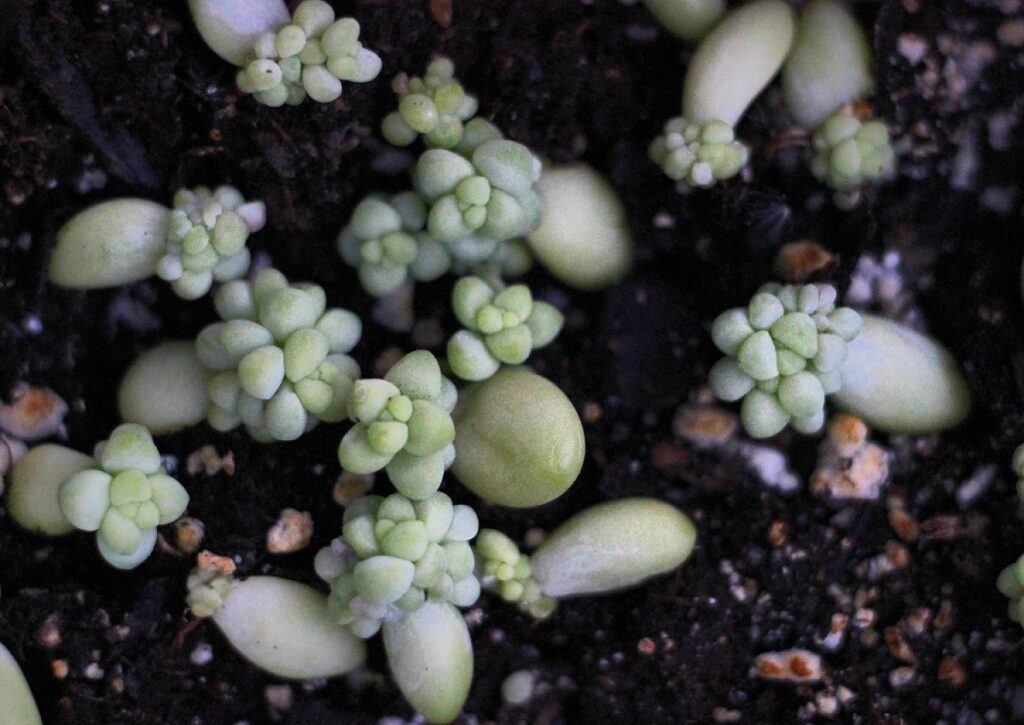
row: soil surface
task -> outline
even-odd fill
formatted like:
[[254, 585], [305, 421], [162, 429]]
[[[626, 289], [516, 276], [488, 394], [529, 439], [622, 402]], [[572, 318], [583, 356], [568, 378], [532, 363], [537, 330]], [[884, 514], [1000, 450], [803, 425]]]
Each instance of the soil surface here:
[[[69, 403], [65, 444], [87, 452], [116, 425], [115, 386], [132, 359], [161, 340], [192, 337], [215, 316], [209, 299], [183, 303], [159, 280], [90, 294], [53, 287], [44, 274], [56, 229], [74, 213], [93, 202], [134, 194], [167, 203], [180, 185], [231, 183], [268, 205], [269, 223], [249, 244], [291, 277], [324, 285], [330, 301], [371, 319], [372, 304], [335, 251], [334, 236], [364, 193], [405, 188], [411, 156], [382, 142], [378, 124], [395, 102], [386, 79], [401, 69], [419, 73], [434, 52], [452, 56], [461, 80], [504, 133], [558, 162], [583, 159], [608, 175], [626, 203], [638, 249], [636, 269], [625, 284], [601, 294], [577, 294], [536, 269], [528, 280], [567, 312], [568, 328], [533, 364], [564, 389], [584, 416], [588, 453], [583, 475], [563, 499], [533, 511], [478, 505], [482, 522], [521, 538], [534, 527], [548, 530], [589, 503], [634, 494], [663, 498], [686, 510], [700, 529], [695, 556], [675, 573], [615, 596], [568, 601], [539, 625], [487, 594], [470, 613], [477, 672], [463, 722], [566, 723], [790, 722], [818, 717], [860, 723], [986, 723], [1024, 720], [1023, 638], [993, 580], [1024, 548], [1009, 454], [1024, 438], [1024, 341], [1020, 283], [1024, 89], [1024, 17], [1020, 0], [891, 0], [855, 3], [878, 54], [875, 111], [889, 123], [901, 155], [899, 176], [845, 212], [808, 173], [776, 89], [761, 96], [739, 127], [754, 151], [750, 175], [707, 191], [684, 195], [646, 159], [646, 143], [675, 112], [689, 51], [657, 26], [641, 3], [612, 0], [347, 0], [334, 6], [362, 23], [364, 43], [381, 53], [386, 70], [374, 84], [348, 84], [337, 103], [271, 110], [234, 91], [233, 70], [203, 45], [182, 3], [136, 3], [120, 0], [5, 2], [0, 29], [0, 396], [21, 382], [51, 388]], [[192, 560], [169, 547], [129, 574], [106, 568], [87, 535], [45, 541], [18, 530], [0, 508], [0, 638], [22, 664], [46, 721], [54, 723], [366, 723], [414, 717], [388, 678], [380, 642], [373, 642], [366, 670], [339, 680], [287, 685], [263, 674], [236, 655], [209, 622], [192, 626], [184, 606], [184, 582]], [[970, 422], [944, 435], [917, 439], [873, 437], [892, 453], [892, 478], [878, 500], [839, 505], [814, 495], [807, 483], [818, 460], [816, 440], [783, 434], [765, 449], [723, 440], [699, 446], [686, 426], [672, 426], [677, 408], [709, 402], [702, 384], [717, 355], [706, 333], [709, 321], [768, 281], [781, 244], [811, 238], [839, 257], [824, 280], [870, 290], [864, 305], [929, 330], [961, 360], [975, 399]], [[312, 555], [339, 533], [342, 510], [332, 498], [340, 427], [324, 425], [294, 444], [258, 445], [240, 431], [220, 435], [204, 425], [157, 441], [193, 497], [188, 513], [206, 523], [205, 548], [238, 558], [240, 574], [270, 573], [313, 583]], [[757, 654], [790, 647], [820, 654], [826, 671], [821, 681], [798, 685], [757, 679], [750, 674]], [[311, 546], [290, 555], [268, 554], [265, 535], [285, 506], [310, 512], [316, 527]], [[395, 350], [417, 347], [411, 336], [370, 324], [356, 354], [368, 370]], [[445, 310], [450, 278], [416, 289], [415, 318], [453, 326]], [[523, 667], [537, 673], [538, 693], [526, 707], [502, 704], [502, 678]], [[234, 473], [189, 473], [185, 460], [205, 444], [234, 455]], [[479, 504], [453, 480], [445, 488], [455, 499]]]

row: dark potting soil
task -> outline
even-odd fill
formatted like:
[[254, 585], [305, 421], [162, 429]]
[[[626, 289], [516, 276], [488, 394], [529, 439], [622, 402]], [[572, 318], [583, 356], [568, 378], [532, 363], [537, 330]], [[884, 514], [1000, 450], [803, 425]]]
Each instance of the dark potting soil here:
[[[647, 142], [675, 112], [688, 50], [661, 30], [636, 0], [364, 0], [333, 3], [361, 21], [365, 43], [382, 54], [386, 70], [374, 84], [349, 84], [337, 103], [271, 110], [234, 91], [233, 71], [202, 44], [182, 2], [134, 3], [123, 0], [7, 1], [0, 11], [0, 395], [22, 382], [52, 388], [69, 403], [66, 444], [87, 452], [116, 425], [115, 390], [121, 374], [139, 353], [164, 339], [192, 337], [214, 317], [209, 299], [185, 304], [158, 280], [89, 294], [55, 288], [44, 274], [56, 228], [92, 202], [130, 194], [167, 202], [182, 185], [232, 183], [268, 205], [269, 225], [249, 243], [291, 277], [323, 284], [331, 301], [370, 319], [372, 303], [334, 250], [334, 236], [364, 193], [405, 188], [411, 154], [385, 145], [377, 128], [395, 102], [386, 79], [401, 69], [419, 73], [434, 52], [452, 56], [460, 78], [504, 133], [558, 162], [583, 159], [609, 176], [626, 204], [638, 247], [636, 270], [625, 284], [601, 294], [577, 294], [536, 270], [529, 281], [567, 311], [567, 331], [533, 360], [584, 412], [588, 452], [584, 473], [566, 496], [546, 507], [518, 512], [480, 504], [452, 481], [446, 491], [477, 506], [483, 522], [521, 538], [534, 526], [548, 530], [589, 503], [627, 495], [657, 496], [683, 508], [696, 522], [700, 535], [693, 559], [673, 574], [618, 595], [564, 602], [550, 620], [537, 624], [489, 595], [470, 612], [477, 673], [463, 721], [515, 723], [791, 722], [818, 716], [863, 723], [979, 723], [1024, 720], [1022, 633], [993, 584], [999, 569], [1024, 551], [1024, 524], [1018, 514], [1009, 454], [1023, 438], [1024, 340], [1020, 285], [1024, 88], [1024, 19], [1021, 0], [891, 0], [855, 3], [877, 49], [876, 112], [891, 125], [901, 157], [900, 175], [851, 211], [840, 211], [803, 166], [776, 89], [759, 98], [739, 128], [753, 149], [752, 177], [684, 196], [646, 158]], [[861, 257], [892, 262], [910, 312], [961, 359], [976, 402], [969, 423], [941, 436], [912, 440], [874, 437], [893, 452], [893, 479], [879, 501], [834, 506], [813, 495], [805, 484], [817, 461], [816, 441], [785, 434], [772, 443], [784, 452], [788, 473], [755, 468], [757, 453], [736, 445], [702, 448], [673, 436], [673, 413], [696, 399], [716, 354], [707, 336], [708, 321], [768, 280], [780, 245], [808, 237], [840, 257], [827, 279], [845, 290]], [[413, 717], [389, 679], [379, 642], [372, 643], [367, 670], [339, 680], [285, 686], [239, 658], [208, 622], [192, 627], [183, 600], [190, 558], [162, 550], [130, 574], [106, 568], [86, 535], [50, 541], [24, 534], [0, 511], [0, 638], [21, 662], [47, 723], [371, 723], [385, 716]], [[267, 446], [202, 426], [159, 440], [193, 498], [188, 513], [206, 523], [205, 548], [238, 558], [240, 574], [270, 573], [313, 583], [312, 555], [340, 532], [341, 509], [332, 499], [339, 426], [322, 426], [296, 443]], [[756, 680], [750, 670], [758, 653], [794, 647], [822, 654], [826, 675], [819, 683], [797, 685]], [[265, 535], [285, 506], [312, 513], [316, 529], [311, 546], [288, 556], [267, 553]], [[390, 348], [413, 349], [411, 337], [370, 324], [356, 354], [368, 370]], [[445, 312], [450, 279], [417, 288], [415, 317], [452, 326]], [[523, 667], [538, 674], [538, 693], [525, 708], [502, 705], [502, 678]], [[187, 473], [187, 456], [207, 443], [234, 457], [235, 474]], [[790, 492], [766, 484], [790, 473], [803, 482]], [[894, 529], [889, 514], [899, 501], [910, 518]]]

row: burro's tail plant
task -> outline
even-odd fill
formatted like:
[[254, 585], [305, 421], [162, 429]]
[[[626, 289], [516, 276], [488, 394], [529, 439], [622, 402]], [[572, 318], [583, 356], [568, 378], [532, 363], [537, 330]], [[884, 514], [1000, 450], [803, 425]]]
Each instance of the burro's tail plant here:
[[381, 133], [388, 142], [396, 146], [409, 146], [421, 135], [428, 146], [435, 148], [455, 149], [463, 139], [465, 128], [464, 124], [472, 118], [478, 109], [477, 99], [467, 93], [455, 77], [455, 65], [449, 58], [439, 57], [430, 62], [423, 77], [410, 77], [403, 72], [392, 80], [392, 88], [399, 98], [398, 110], [388, 114], [382, 122]]
[[35, 702], [31, 691], [17, 662], [10, 652], [4, 645], [0, 643], [0, 709], [3, 713], [4, 722], [10, 725], [42, 725], [42, 718]]
[[236, 188], [222, 185], [214, 190], [204, 187], [179, 191], [175, 196], [172, 210], [145, 199], [125, 198], [98, 203], [77, 214], [59, 230], [49, 269], [50, 279], [58, 285], [80, 289], [107, 288], [138, 281], [156, 274], [170, 283], [173, 290], [184, 299], [195, 299], [205, 294], [214, 283], [237, 279], [245, 275], [249, 269], [250, 255], [246, 245], [249, 234], [262, 229], [266, 220], [265, 206], [261, 201], [247, 202]]
[[778, 72], [790, 49], [794, 34], [794, 18], [790, 6], [781, 0], [756, 0], [729, 12], [702, 40], [690, 61], [684, 82], [681, 117], [672, 119], [666, 124], [664, 133], [651, 144], [649, 155], [673, 179], [686, 181], [693, 186], [709, 186], [717, 181], [735, 176], [747, 164], [748, 150], [735, 139], [734, 128], [749, 105]]
[[336, 19], [332, 6], [322, 0], [303, 0], [290, 16], [282, 0], [190, 0], [189, 4], [196, 25], [207, 45], [224, 59], [240, 68], [236, 76], [237, 87], [243, 92], [252, 93], [259, 102], [271, 107], [300, 104], [307, 96], [320, 103], [334, 102], [342, 93], [342, 81], [367, 82], [377, 77], [382, 66], [380, 57], [360, 43], [360, 24], [353, 18]]
[[510, 538], [493, 529], [481, 530], [477, 540], [476, 549], [483, 586], [537, 618], [545, 618], [553, 612], [558, 600], [578, 596], [604, 594], [631, 587], [674, 570], [689, 558], [695, 544], [696, 532], [690, 519], [670, 504], [651, 498], [627, 498], [598, 504], [576, 514], [550, 534], [532, 556], [524, 555]]
[[339, 625], [347, 627], [358, 637], [369, 638], [379, 631], [383, 623], [396, 620], [422, 607], [427, 601], [446, 602], [458, 607], [468, 607], [477, 601], [481, 587], [474, 573], [474, 557], [469, 543], [478, 533], [478, 521], [475, 513], [469, 506], [453, 505], [448, 495], [436, 491], [428, 498], [415, 501], [398, 493], [385, 497], [370, 495], [355, 500], [345, 511], [342, 536], [316, 555], [316, 571], [331, 587], [329, 606]]
[[289, 679], [304, 680], [342, 675], [362, 665], [365, 660], [365, 645], [346, 628], [338, 627], [329, 609], [326, 595], [308, 585], [273, 576], [253, 576], [240, 581], [233, 576], [234, 565], [230, 560], [203, 552], [187, 583], [189, 608], [196, 617], [211, 619], [237, 651], [256, 666], [276, 676]]
[[348, 223], [339, 234], [337, 242], [339, 251], [345, 262], [358, 270], [360, 282], [365, 290], [375, 296], [383, 296], [395, 290], [410, 277], [418, 281], [427, 282], [437, 279], [449, 270], [451, 263], [448, 249], [424, 231], [427, 220], [426, 204], [414, 192], [404, 192], [389, 198], [374, 196], [364, 199], [356, 206]]
[[268, 269], [261, 271], [252, 282], [238, 280], [222, 286], [215, 295], [215, 306], [222, 320], [203, 329], [195, 341], [199, 361], [213, 372], [208, 384], [210, 403], [206, 416], [212, 427], [226, 432], [244, 423], [252, 436], [258, 441], [294, 440], [322, 420], [334, 423], [345, 418], [353, 380], [359, 376], [358, 364], [346, 354], [357, 344], [363, 328], [357, 315], [341, 308], [326, 309], [326, 296], [322, 287], [307, 283], [291, 284], [278, 270]]
[[533, 187], [541, 172], [541, 163], [525, 145], [499, 138], [481, 144], [468, 159], [452, 151], [441, 149], [430, 149], [420, 156], [413, 172], [414, 187], [430, 206], [427, 221], [427, 232], [442, 243], [454, 243], [477, 236], [500, 242], [523, 236], [534, 229], [540, 219], [541, 203]]
[[455, 427], [451, 415], [457, 399], [456, 387], [443, 376], [436, 358], [428, 351], [418, 350], [406, 355], [393, 366], [383, 379], [362, 379], [355, 381], [348, 399], [348, 414], [354, 425], [344, 436], [338, 448], [338, 458], [343, 468], [351, 473], [368, 474], [384, 469], [399, 492], [414, 500], [427, 499], [437, 491], [445, 471], [454, 458]]
[[712, 339], [725, 356], [710, 371], [710, 384], [715, 395], [725, 401], [743, 400], [740, 418], [749, 434], [760, 439], [773, 436], [789, 424], [802, 433], [818, 432], [824, 420], [825, 395], [829, 395], [842, 408], [854, 413], [876, 428], [887, 432], [913, 434], [942, 430], [958, 424], [969, 411], [969, 392], [956, 364], [948, 352], [932, 340], [892, 321], [860, 314], [848, 308], [836, 307], [836, 290], [828, 285], [782, 286], [769, 283], [756, 294], [746, 308], [736, 308], [721, 314], [712, 324]]
[[873, 91], [872, 58], [870, 45], [859, 24], [840, 0], [813, 0], [804, 6], [799, 18], [795, 42], [782, 71], [782, 85], [787, 107], [799, 126], [813, 131], [809, 156], [810, 169], [815, 176], [839, 192], [852, 192], [866, 182], [879, 180], [891, 174], [895, 160], [887, 126], [881, 121], [858, 118], [849, 106]]
[[532, 350], [546, 346], [557, 336], [564, 322], [564, 316], [553, 305], [534, 299], [528, 286], [521, 284], [506, 287], [473, 276], [461, 278], [453, 287], [452, 305], [457, 318], [464, 328], [450, 338], [447, 348], [448, 363], [455, 374], [464, 380], [478, 381], [488, 378], [496, 372], [502, 364], [517, 365], [525, 362]]
[[168, 475], [162, 466], [159, 453], [148, 430], [135, 424], [123, 424], [114, 430], [109, 439], [97, 445], [95, 465], [73, 474], [61, 484], [58, 494], [60, 508], [69, 523], [78, 529], [96, 533], [97, 547], [102, 557], [112, 566], [122, 569], [135, 568], [150, 555], [156, 542], [157, 526], [172, 523], [184, 513], [189, 501], [188, 493], [178, 481]]

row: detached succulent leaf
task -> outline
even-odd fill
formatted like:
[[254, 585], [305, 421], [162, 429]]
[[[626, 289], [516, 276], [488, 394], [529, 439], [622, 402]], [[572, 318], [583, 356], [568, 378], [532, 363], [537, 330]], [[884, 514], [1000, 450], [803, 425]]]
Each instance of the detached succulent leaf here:
[[42, 725], [42, 719], [33, 697], [32, 693], [17, 662], [6, 647], [0, 644], [0, 706], [3, 710], [5, 723], [9, 725]]
[[193, 342], [175, 341], [163, 343], [144, 353], [128, 368], [118, 390], [118, 411], [123, 421], [144, 426], [155, 435], [171, 433], [197, 424], [204, 419], [209, 401], [207, 390], [209, 371], [200, 362]]
[[800, 432], [813, 433], [823, 426], [825, 396], [836, 392], [840, 384], [840, 368], [847, 354], [848, 345], [861, 331], [860, 315], [848, 308], [836, 308], [837, 290], [827, 285], [784, 286], [770, 284], [763, 287], [751, 300], [747, 308], [736, 308], [722, 313], [712, 324], [711, 335], [716, 346], [727, 356], [713, 366], [708, 379], [717, 398], [730, 402], [742, 399], [741, 420], [748, 433], [755, 438], [771, 437], [790, 424]]
[[91, 469], [96, 463], [94, 458], [62, 446], [53, 444], [43, 444], [31, 448], [13, 467], [6, 491], [6, 508], [11, 517], [18, 525], [31, 532], [48, 536], [61, 536], [72, 532], [77, 528], [68, 521], [61, 508], [59, 501], [59, 492], [63, 483], [78, 473]]
[[317, 554], [315, 565], [318, 575], [332, 586], [328, 604], [338, 624], [348, 628], [358, 637], [368, 638], [377, 633], [384, 622], [397, 620], [430, 602], [448, 602], [460, 607], [472, 606], [480, 593], [480, 585], [474, 574], [472, 550], [467, 542], [477, 535], [478, 525], [476, 514], [467, 506], [453, 504], [447, 495], [435, 491], [418, 501], [398, 493], [388, 497], [366, 496], [354, 501], [345, 512], [342, 536]]

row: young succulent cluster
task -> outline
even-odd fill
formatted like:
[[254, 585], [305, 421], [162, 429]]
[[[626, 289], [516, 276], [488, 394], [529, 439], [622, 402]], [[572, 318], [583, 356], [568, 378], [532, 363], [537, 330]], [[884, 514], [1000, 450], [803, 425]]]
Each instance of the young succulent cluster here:
[[537, 619], [543, 619], [553, 614], [558, 601], [544, 595], [539, 585], [531, 576], [532, 570], [529, 556], [521, 552], [513, 540], [499, 531], [492, 529], [482, 529], [477, 537], [475, 546], [481, 583], [484, 588], [494, 591], [506, 601], [517, 604], [521, 610]]
[[343, 468], [352, 473], [368, 475], [384, 468], [398, 491], [413, 500], [423, 500], [433, 495], [440, 485], [445, 471], [454, 459], [455, 428], [451, 417], [457, 398], [455, 386], [442, 375], [436, 358], [428, 351], [419, 350], [408, 354], [396, 363], [382, 379], [359, 379], [352, 386], [347, 406], [349, 418], [356, 424], [344, 435], [338, 449], [338, 458]]
[[1005, 596], [1009, 598], [1008, 607], [1008, 617], [1013, 621], [1020, 623], [1024, 626], [1024, 554], [1013, 563], [1004, 568], [999, 575], [997, 581], [997, 588]]
[[525, 362], [531, 351], [549, 344], [561, 330], [565, 319], [559, 310], [546, 302], [534, 300], [529, 288], [521, 283], [507, 287], [472, 276], [459, 279], [453, 288], [452, 305], [457, 319], [465, 327], [451, 337], [447, 347], [448, 361], [454, 373], [461, 378], [474, 381], [486, 379], [496, 372], [501, 364], [516, 365]]
[[208, 292], [214, 281], [221, 282], [237, 279], [245, 275], [249, 268], [251, 256], [246, 244], [249, 234], [260, 230], [267, 220], [264, 202], [247, 202], [238, 190], [230, 186], [221, 186], [212, 191], [207, 187], [201, 186], [191, 190], [183, 189], [176, 194], [168, 220], [166, 252], [156, 266], [156, 275], [170, 283], [173, 290], [184, 299], [197, 299]]
[[694, 187], [708, 187], [718, 181], [733, 177], [745, 167], [749, 158], [749, 149], [736, 139], [734, 129], [723, 121], [715, 120], [702, 124], [689, 121], [682, 117], [674, 117], [665, 124], [663, 134], [656, 137], [649, 147], [649, 157], [661, 167], [667, 176], [674, 180], [684, 180]]
[[243, 423], [257, 441], [294, 440], [321, 420], [335, 423], [345, 418], [353, 380], [359, 376], [358, 364], [346, 354], [358, 343], [362, 329], [359, 317], [342, 308], [327, 309], [324, 289], [311, 283], [291, 284], [278, 270], [262, 270], [252, 282], [237, 279], [218, 288], [214, 304], [223, 321], [208, 325], [197, 337], [196, 350], [201, 362], [215, 373], [208, 382], [210, 402], [206, 418], [215, 429], [227, 431]]
[[533, 187], [541, 172], [541, 163], [525, 145], [499, 138], [480, 144], [468, 159], [454, 152], [443, 149], [431, 149], [421, 155], [413, 171], [413, 185], [430, 206], [426, 230], [439, 241], [447, 243], [457, 242], [477, 236], [500, 242], [525, 235], [535, 227], [540, 220], [541, 202]]
[[60, 508], [67, 520], [76, 528], [96, 533], [97, 546], [102, 557], [115, 567], [125, 569], [134, 568], [149, 556], [155, 546], [157, 526], [171, 523], [183, 514], [188, 504], [189, 495], [180, 483], [168, 475], [162, 466], [160, 455], [148, 430], [136, 424], [123, 424], [114, 430], [108, 440], [99, 444], [95, 452], [96, 466], [77, 472], [64, 481], [59, 490], [58, 497]]
[[340, 232], [337, 243], [342, 259], [358, 270], [359, 278], [365, 290], [375, 296], [383, 296], [395, 290], [411, 275], [414, 280], [427, 282], [433, 281], [449, 270], [451, 263], [448, 249], [424, 231], [427, 218], [426, 205], [415, 192], [404, 192], [388, 198], [373, 195], [361, 201], [354, 210], [348, 224]]
[[395, 620], [421, 607], [426, 601], [447, 602], [459, 607], [469, 607], [479, 598], [480, 585], [474, 573], [474, 555], [468, 542], [476, 536], [479, 526], [475, 512], [466, 505], [453, 505], [448, 495], [437, 492], [424, 499], [414, 500], [397, 493], [386, 497], [371, 495], [356, 499], [345, 511], [342, 536], [317, 554], [315, 564], [317, 574], [332, 586], [328, 606], [340, 625], [348, 627], [359, 638], [370, 638], [378, 632], [384, 620]]
[[746, 308], [734, 308], [719, 315], [712, 324], [712, 337], [716, 346], [727, 356], [714, 365], [710, 373], [710, 384], [715, 395], [726, 402], [742, 399], [741, 420], [750, 435], [760, 438], [772, 437], [788, 424], [803, 433], [814, 433], [823, 426], [825, 396], [837, 391], [841, 384], [840, 367], [847, 355], [847, 344], [856, 338], [861, 328], [861, 317], [850, 308], [836, 307], [837, 290], [829, 285], [808, 284], [800, 286], [769, 284], [761, 288]]
[[430, 62], [423, 77], [410, 77], [403, 73], [394, 78], [391, 86], [399, 98], [398, 110], [387, 115], [382, 123], [381, 132], [386, 141], [396, 146], [409, 146], [421, 135], [428, 146], [434, 148], [454, 149], [462, 142], [465, 129], [464, 123], [473, 117], [479, 106], [475, 97], [465, 92], [463, 86], [456, 80], [454, 63], [449, 58], [439, 57]]
[[383, 65], [378, 55], [360, 44], [360, 24], [353, 18], [335, 19], [334, 9], [324, 0], [304, 0], [295, 9], [290, 23], [274, 31], [268, 31], [259, 35], [248, 58], [236, 76], [237, 87], [243, 92], [252, 93], [258, 101], [268, 106], [298, 105], [308, 96], [317, 102], [326, 103], [337, 99], [342, 94], [342, 81], [367, 82], [376, 78]]
[[840, 110], [829, 117], [812, 135], [809, 161], [811, 170], [815, 177], [839, 192], [853, 191], [866, 182], [877, 181], [891, 174], [894, 167], [895, 157], [888, 129], [883, 122], [876, 120], [862, 121], [845, 110]]

